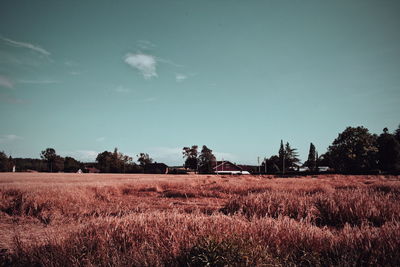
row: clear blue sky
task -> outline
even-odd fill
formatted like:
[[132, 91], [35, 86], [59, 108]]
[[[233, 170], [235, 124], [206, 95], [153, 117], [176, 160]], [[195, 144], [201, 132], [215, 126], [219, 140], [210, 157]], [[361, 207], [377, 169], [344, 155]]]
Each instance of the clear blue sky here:
[[400, 122], [400, 1], [378, 0], [298, 1], [214, 1], [13, 1], [0, 1], [0, 150], [15, 157], [39, 157], [40, 151], [50, 146], [63, 156], [70, 155], [82, 160], [93, 160], [97, 153], [117, 147], [124, 153], [134, 156], [140, 152], [146, 152], [157, 161], [175, 164], [182, 164], [181, 147], [195, 144], [206, 145], [215, 151], [218, 157], [242, 163], [256, 164], [257, 158], [277, 154], [281, 138], [297, 148], [303, 161], [307, 156], [309, 143], [313, 142], [321, 155], [345, 127], [362, 125], [379, 134], [385, 126], [392, 132]]

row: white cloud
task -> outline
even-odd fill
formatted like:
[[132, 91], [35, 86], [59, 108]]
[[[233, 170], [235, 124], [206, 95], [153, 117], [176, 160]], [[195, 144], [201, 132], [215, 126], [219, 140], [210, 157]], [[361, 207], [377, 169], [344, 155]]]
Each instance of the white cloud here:
[[131, 89], [120, 85], [121, 86], [117, 86], [114, 90], [115, 92], [120, 93], [128, 93], [132, 91]]
[[176, 74], [176, 76], [175, 77], [177, 82], [182, 82], [187, 79], [187, 76], [183, 74]]
[[22, 137], [12, 134], [7, 134], [9, 135], [0, 135], [0, 143], [3, 143], [10, 142], [23, 139]]
[[96, 158], [99, 153], [99, 152], [91, 150], [79, 150], [77, 151], [72, 153], [75, 159], [76, 158], [82, 161], [95, 161]]
[[158, 162], [162, 162], [167, 164], [178, 165], [183, 165], [182, 148], [176, 147], [175, 148], [169, 147], [152, 147], [147, 150], [151, 158]]
[[25, 84], [51, 84], [60, 83], [60, 81], [54, 80], [20, 80], [17, 82]]
[[1, 40], [7, 44], [14, 47], [21, 47], [33, 50], [34, 51], [42, 54], [46, 56], [50, 56], [51, 53], [48, 51], [40, 47], [41, 46], [34, 45], [30, 43], [21, 42], [13, 40], [6, 38], [0, 37], [0, 41]]
[[97, 143], [98, 142], [102, 142], [105, 141], [105, 137], [100, 137], [96, 138]]
[[0, 86], [8, 88], [12, 88], [14, 87], [14, 83], [8, 78], [2, 75], [0, 75]]
[[154, 77], [157, 77], [156, 68], [157, 62], [155, 57], [151, 55], [144, 54], [138, 53], [139, 54], [134, 54], [128, 53], [125, 57], [124, 61], [129, 65], [134, 68], [140, 71], [143, 76], [146, 80], [148, 80]]
[[83, 73], [79, 71], [70, 71], [69, 74], [74, 75], [80, 75]]

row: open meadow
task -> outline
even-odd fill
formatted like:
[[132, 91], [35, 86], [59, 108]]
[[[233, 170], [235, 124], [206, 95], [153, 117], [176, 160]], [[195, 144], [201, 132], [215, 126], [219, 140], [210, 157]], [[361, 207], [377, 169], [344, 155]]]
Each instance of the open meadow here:
[[110, 174], [18, 173], [0, 173], [0, 266], [216, 266], [281, 266], [285, 265], [314, 266], [329, 265], [352, 266], [370, 265], [379, 266], [400, 266], [400, 182], [397, 176], [351, 176], [331, 175], [296, 178], [284, 178], [249, 176]]

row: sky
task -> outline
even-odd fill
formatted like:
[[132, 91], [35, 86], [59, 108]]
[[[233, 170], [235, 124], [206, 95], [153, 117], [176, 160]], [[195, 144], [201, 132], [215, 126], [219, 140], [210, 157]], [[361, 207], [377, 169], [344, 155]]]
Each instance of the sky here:
[[345, 0], [329, 1], [293, 0], [237, 1], [233, 0], [105, 1], [14, 1], [2, 0], [0, 4], [0, 150], [14, 157], [39, 157], [42, 150], [50, 146], [63, 156], [71, 156], [84, 161], [93, 161], [98, 153], [116, 148], [123, 153], [134, 157], [141, 152], [148, 153], [155, 161], [175, 165], [183, 164], [182, 146], [206, 145], [213, 150], [218, 158], [246, 164], [257, 164], [257, 158], [269, 157], [278, 153], [281, 139], [297, 149], [303, 162], [307, 157], [310, 142], [314, 143], [319, 153], [324, 153], [335, 138], [348, 126], [366, 126], [371, 132], [379, 134], [385, 126], [392, 132], [400, 123], [400, 0]]

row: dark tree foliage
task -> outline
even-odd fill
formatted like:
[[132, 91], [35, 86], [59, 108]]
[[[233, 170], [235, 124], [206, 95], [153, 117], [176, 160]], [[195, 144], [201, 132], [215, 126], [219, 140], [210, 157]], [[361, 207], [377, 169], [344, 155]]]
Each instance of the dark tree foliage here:
[[137, 160], [141, 166], [146, 166], [144, 165], [149, 164], [153, 162], [153, 159], [151, 158], [150, 157], [147, 153], [140, 153], [138, 156], [137, 154], [138, 160]]
[[274, 174], [280, 172], [280, 168], [279, 167], [281, 163], [279, 157], [275, 155], [269, 158], [264, 160], [261, 166], [261, 172], [263, 173]]
[[56, 162], [57, 155], [55, 149], [51, 148], [46, 148], [46, 149], [42, 151], [40, 155], [42, 159], [46, 161], [48, 165], [48, 170], [51, 172], [53, 172], [53, 167], [55, 160]]
[[400, 171], [400, 145], [396, 138], [395, 139], [395, 135], [389, 134], [387, 128], [385, 128], [383, 133], [379, 136], [377, 140], [378, 152], [378, 162], [380, 170], [388, 172], [396, 172]]
[[284, 172], [286, 168], [285, 165], [285, 159], [286, 155], [285, 148], [283, 144], [283, 140], [281, 140], [280, 147], [278, 154], [279, 160], [279, 167], [281, 172]]
[[184, 147], [183, 150], [182, 155], [183, 153], [183, 158], [186, 158], [184, 165], [185, 168], [195, 170], [197, 169], [198, 161], [198, 146], [196, 145], [191, 146], [193, 147]]
[[285, 167], [288, 168], [292, 167], [296, 167], [299, 162], [300, 164], [300, 160], [298, 157], [297, 149], [293, 148], [292, 149], [290, 145], [287, 141], [285, 148]]
[[395, 129], [394, 135], [395, 139], [400, 143], [400, 124], [396, 130]]
[[208, 173], [213, 173], [213, 164], [215, 164], [216, 160], [215, 156], [213, 155], [212, 150], [207, 147], [208, 146], [203, 145], [201, 152], [199, 156], [199, 173], [210, 174]]
[[368, 129], [361, 126], [359, 127], [348, 127], [336, 138], [328, 149], [328, 155], [331, 166], [337, 171], [342, 172], [361, 172], [370, 170], [376, 168], [377, 162], [377, 155], [378, 149], [376, 145], [376, 136], [369, 133]]
[[97, 165], [100, 171], [106, 173], [118, 173], [133, 172], [137, 172], [137, 168], [133, 162], [132, 163], [132, 158], [119, 152], [117, 148], [116, 149], [115, 147], [114, 152], [105, 151], [99, 154], [98, 155], [96, 159], [97, 163]]
[[311, 170], [309, 171], [315, 171], [317, 166], [317, 154], [316, 149], [313, 143], [310, 143], [310, 145], [308, 157], [307, 161], [303, 164], [306, 166]]
[[64, 162], [64, 172], [77, 172], [81, 167], [81, 163], [73, 158], [71, 157], [65, 157]]
[[4, 152], [0, 151], [0, 172], [6, 172], [11, 171], [12, 167], [12, 159], [8, 157], [7, 156]]

